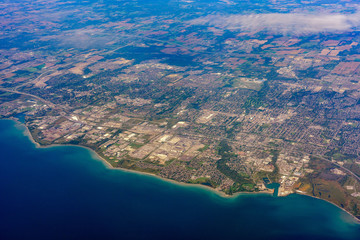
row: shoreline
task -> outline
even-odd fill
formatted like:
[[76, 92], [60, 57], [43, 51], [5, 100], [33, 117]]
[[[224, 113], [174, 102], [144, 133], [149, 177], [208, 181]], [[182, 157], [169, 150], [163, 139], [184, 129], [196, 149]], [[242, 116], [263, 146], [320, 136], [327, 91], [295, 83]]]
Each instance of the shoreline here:
[[315, 196], [312, 196], [300, 191], [295, 191], [294, 195], [295, 194], [306, 196], [320, 200], [325, 201], [328, 203], [329, 203], [338, 208], [347, 213], [355, 220], [357, 224], [360, 224], [360, 219], [355, 216], [345, 209], [340, 207], [334, 203], [329, 201], [325, 199], [320, 198]]
[[[229, 195], [223, 192], [211, 187], [198, 184], [180, 182], [175, 180], [164, 178], [154, 174], [150, 173], [142, 172], [129, 169], [121, 168], [116, 168], [114, 167], [94, 150], [86, 146], [71, 144], [60, 144], [42, 145], [35, 141], [28, 127], [23, 123], [18, 120], [9, 118], [7, 119], [0, 119], [1, 120], [10, 120], [14, 122], [18, 125], [24, 127], [25, 131], [23, 132], [24, 136], [28, 137], [30, 141], [34, 144], [36, 148], [46, 148], [66, 146], [72, 146], [87, 149], [94, 159], [99, 161], [103, 163], [106, 169], [111, 170], [115, 170], [137, 174], [153, 177], [157, 178], [157, 179], [184, 187], [195, 187], [203, 189], [211, 192], [221, 197], [226, 198], [235, 198], [242, 195], [252, 195], [259, 194], [268, 195], [272, 195], [273, 191], [271, 190], [263, 192], [238, 192], [232, 195]], [[325, 201], [340, 209], [350, 215], [354, 219], [357, 224], [360, 224], [360, 219], [355, 216], [344, 208], [342, 208], [334, 203], [324, 199], [314, 196], [309, 195], [304, 192], [297, 190], [293, 193], [277, 197], [284, 197], [288, 196], [292, 194], [296, 194], [311, 197], [316, 199]]]
[[28, 137], [31, 142], [38, 148], [46, 148], [66, 146], [70, 146], [83, 148], [88, 150], [94, 159], [103, 163], [108, 170], [120, 171], [138, 174], [156, 178], [160, 180], [164, 181], [181, 186], [188, 187], [197, 187], [205, 190], [210, 191], [221, 197], [226, 198], [235, 198], [240, 195], [246, 195], [259, 194], [272, 195], [274, 190], [265, 191], [261, 192], [239, 192], [232, 194], [234, 195], [229, 195], [223, 192], [211, 187], [200, 184], [189, 183], [181, 182], [174, 180], [162, 177], [155, 174], [144, 172], [123, 168], [116, 168], [114, 167], [94, 150], [89, 147], [80, 145], [70, 144], [58, 144], [42, 145], [35, 141], [30, 131], [27, 126], [23, 123], [17, 120], [13, 119], [2, 119], [5, 120], [10, 120], [15, 122], [19, 125], [25, 128], [24, 136]]
[[138, 174], [157, 178], [157, 179], [168, 182], [178, 185], [188, 187], [197, 187], [215, 193], [215, 194], [224, 198], [234, 198], [240, 195], [255, 194], [262, 194], [271, 195], [273, 194], [273, 190], [266, 191], [262, 192], [239, 192], [232, 194], [234, 195], [229, 195], [223, 192], [211, 187], [199, 184], [181, 182], [174, 180], [162, 177], [155, 174], [144, 172], [123, 168], [116, 168], [114, 167], [94, 150], [89, 147], [80, 145], [70, 144], [60, 144], [42, 145], [35, 141], [29, 129], [22, 123], [16, 120], [10, 119], [10, 120], [14, 121], [18, 124], [25, 127], [25, 136], [29, 137], [30, 141], [38, 148], [46, 148], [66, 146], [70, 146], [83, 148], [88, 150], [94, 159], [103, 163], [107, 169], [111, 170], [120, 171]]

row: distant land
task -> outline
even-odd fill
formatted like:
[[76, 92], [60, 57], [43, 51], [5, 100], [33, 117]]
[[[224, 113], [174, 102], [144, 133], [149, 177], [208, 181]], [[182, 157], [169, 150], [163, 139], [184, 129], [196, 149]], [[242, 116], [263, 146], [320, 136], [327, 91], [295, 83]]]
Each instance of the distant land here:
[[243, 192], [252, 193], [267, 193], [275, 191], [279, 197], [297, 193], [327, 200], [360, 219], [360, 15], [357, 1], [299, 0], [275, 1], [267, 0], [239, 1], [196, 0], [72, 1], [41, 0], [31, 1], [6, 1], [0, 4], [0, 118], [22, 121], [39, 145], [69, 144], [87, 147], [93, 150], [112, 167], [153, 174], [162, 178], [184, 183], [205, 185], [227, 195]]

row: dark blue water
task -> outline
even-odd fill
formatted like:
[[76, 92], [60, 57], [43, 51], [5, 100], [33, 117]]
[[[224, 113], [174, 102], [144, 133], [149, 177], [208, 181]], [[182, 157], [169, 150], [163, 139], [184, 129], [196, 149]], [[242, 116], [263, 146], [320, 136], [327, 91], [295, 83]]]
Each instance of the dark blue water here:
[[278, 196], [278, 192], [280, 187], [280, 184], [278, 183], [269, 183], [271, 184], [267, 184], [266, 187], [270, 189], [274, 189], [273, 196], [276, 196], [274, 197]]
[[0, 147], [1, 151], [0, 170], [0, 239], [211, 239], [360, 239], [360, 225], [356, 224], [351, 216], [327, 202], [300, 195], [291, 195], [287, 197], [273, 197], [269, 195], [242, 195], [235, 198], [224, 198], [211, 191], [198, 187], [182, 186], [164, 181], [155, 177], [108, 169], [87, 150], [83, 148], [66, 146], [46, 148], [36, 148], [23, 133], [24, 128], [11, 121], [0, 121]]

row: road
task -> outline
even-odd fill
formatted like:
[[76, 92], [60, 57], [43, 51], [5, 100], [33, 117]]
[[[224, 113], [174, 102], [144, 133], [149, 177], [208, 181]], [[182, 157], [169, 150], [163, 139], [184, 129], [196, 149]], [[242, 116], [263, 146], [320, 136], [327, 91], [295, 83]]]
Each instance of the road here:
[[4, 88], [0, 88], [1, 91], [9, 92], [19, 94], [28, 96], [36, 99], [44, 103], [48, 106], [53, 109], [60, 110], [64, 110], [64, 108], [56, 105], [52, 103], [51, 102], [44, 99], [35, 95], [27, 93], [16, 91], [18, 90], [13, 90]]
[[356, 174], [350, 170], [336, 163], [332, 162], [332, 161], [327, 159], [320, 156], [314, 155], [311, 156], [316, 157], [320, 159], [328, 162], [332, 164], [345, 171], [353, 176], [359, 181], [360, 181], [360, 177]]

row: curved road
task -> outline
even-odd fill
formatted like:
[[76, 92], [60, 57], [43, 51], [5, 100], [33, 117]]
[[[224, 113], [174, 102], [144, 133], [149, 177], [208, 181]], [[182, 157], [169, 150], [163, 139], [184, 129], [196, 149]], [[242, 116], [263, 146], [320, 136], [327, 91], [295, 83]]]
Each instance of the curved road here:
[[42, 98], [32, 94], [21, 92], [14, 90], [12, 90], [4, 88], [0, 88], [1, 91], [3, 91], [19, 94], [29, 96], [38, 100], [46, 104], [51, 108], [59, 110], [64, 110], [63, 108], [56, 105]]
[[332, 161], [320, 156], [316, 155], [311, 155], [314, 157], [316, 157], [320, 159], [328, 162], [332, 164], [345, 171], [353, 176], [359, 181], [360, 181], [360, 177], [356, 174], [350, 170], [336, 163], [332, 162]]

